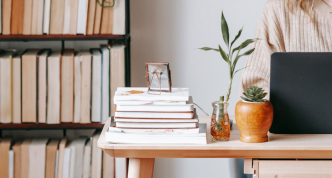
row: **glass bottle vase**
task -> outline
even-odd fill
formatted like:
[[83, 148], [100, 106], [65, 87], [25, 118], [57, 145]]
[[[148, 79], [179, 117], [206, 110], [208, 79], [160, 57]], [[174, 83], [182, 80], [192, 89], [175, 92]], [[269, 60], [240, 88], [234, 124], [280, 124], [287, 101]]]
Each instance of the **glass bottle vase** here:
[[217, 101], [212, 103], [213, 107], [213, 112], [211, 118], [211, 132], [212, 140], [215, 141], [228, 141], [230, 136], [230, 123], [227, 108], [229, 103]]

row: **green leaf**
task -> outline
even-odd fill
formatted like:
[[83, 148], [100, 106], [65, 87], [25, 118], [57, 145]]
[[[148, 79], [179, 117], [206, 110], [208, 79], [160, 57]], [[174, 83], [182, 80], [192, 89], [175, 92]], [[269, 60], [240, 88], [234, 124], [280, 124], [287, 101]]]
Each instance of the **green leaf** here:
[[242, 99], [246, 101], [252, 101], [249, 99], [241, 96]]
[[256, 102], [265, 102], [267, 100], [263, 99], [259, 99], [259, 100], [254, 101]]
[[232, 71], [233, 73], [236, 67], [236, 65], [239, 59], [244, 56], [250, 55], [255, 49], [254, 47], [253, 49], [251, 49], [247, 51], [241, 55], [236, 56], [236, 57], [233, 63], [232, 67]]
[[203, 48], [198, 48], [205, 51], [213, 50], [219, 52], [219, 50], [217, 49], [206, 47], [201, 47]]
[[250, 53], [254, 52], [255, 48], [253, 48], [249, 50], [242, 54], [242, 56], [246, 56], [252, 54]]
[[229, 30], [227, 22], [224, 16], [223, 12], [222, 11], [221, 23], [221, 27], [223, 38], [228, 48], [229, 46]]
[[240, 50], [246, 47], [250, 44], [258, 40], [261, 40], [258, 38], [254, 38], [256, 39], [249, 39], [244, 42], [239, 46], [233, 49], [232, 54], [236, 51]]
[[226, 54], [220, 46], [219, 44], [219, 51], [223, 59], [230, 65], [231, 65], [231, 63]]
[[235, 71], [233, 76], [238, 72], [248, 67], [250, 66], [248, 66], [243, 68], [242, 68], [236, 71]]
[[268, 93], [263, 93], [262, 96], [263, 99], [267, 94]]
[[231, 43], [231, 46], [229, 47], [232, 47], [236, 40], [241, 36], [243, 30], [243, 26], [240, 31], [238, 33], [234, 39]]

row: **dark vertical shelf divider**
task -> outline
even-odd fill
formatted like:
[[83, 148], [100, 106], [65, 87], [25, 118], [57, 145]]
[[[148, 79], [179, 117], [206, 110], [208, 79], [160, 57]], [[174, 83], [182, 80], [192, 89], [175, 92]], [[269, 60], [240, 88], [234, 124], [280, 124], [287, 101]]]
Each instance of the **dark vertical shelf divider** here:
[[[97, 35], [0, 35], [0, 42], [6, 42], [21, 41], [25, 42], [36, 41], [60, 41], [62, 48], [65, 48], [65, 41], [71, 41], [94, 40], [107, 40], [109, 44], [113, 42], [122, 43], [125, 47], [125, 86], [130, 88], [131, 84], [131, 76], [130, 69], [131, 71], [130, 63], [131, 59], [130, 50], [130, 0], [126, 0], [126, 7], [125, 18], [126, 34], [124, 35], [101, 34]], [[82, 124], [78, 123], [72, 123], [50, 124], [23, 123], [21, 124], [0, 124], [0, 139], [2, 136], [2, 130], [37, 130], [58, 129], [62, 129], [66, 135], [66, 129], [97, 129], [101, 130], [103, 128], [103, 124], [99, 123]]]

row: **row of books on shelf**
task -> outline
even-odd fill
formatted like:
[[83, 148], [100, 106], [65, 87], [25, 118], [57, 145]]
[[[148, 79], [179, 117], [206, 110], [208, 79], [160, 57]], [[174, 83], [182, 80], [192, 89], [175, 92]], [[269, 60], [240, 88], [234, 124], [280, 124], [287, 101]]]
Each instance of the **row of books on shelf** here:
[[102, 150], [96, 146], [100, 133], [96, 133], [91, 137], [82, 137], [68, 141], [68, 138], [58, 139], [34, 139], [30, 138], [15, 141], [9, 138], [2, 139], [0, 142], [0, 177], [7, 178], [99, 178], [103, 177], [116, 178], [126, 178], [127, 167], [126, 158], [114, 158], [102, 152]]
[[106, 134], [106, 141], [113, 143], [177, 143], [200, 144], [206, 144], [206, 123], [199, 123], [194, 106], [193, 99], [189, 94], [189, 88], [172, 88], [172, 92], [157, 92], [153, 93], [149, 92], [147, 88], [123, 88], [119, 87], [115, 93], [114, 100], [116, 106], [114, 119], [111, 120], [108, 131]]
[[22, 53], [18, 53], [12, 50], [3, 50], [0, 54], [0, 123], [45, 123], [49, 124], [70, 123], [82, 123], [101, 122], [107, 119], [111, 114], [111, 107], [114, 108], [113, 104], [109, 98], [113, 97], [111, 91], [115, 91], [117, 87], [125, 85], [125, 70], [124, 45], [101, 45], [101, 47], [76, 52], [72, 49], [65, 49], [61, 51], [53, 51], [49, 49], [29, 49]]
[[110, 5], [110, 3], [106, 1], [101, 1], [98, 4], [96, 0], [14, 0], [1, 0], [2, 7], [0, 9], [2, 11], [2, 15], [0, 19], [0, 30], [3, 35], [15, 35], [19, 34], [28, 35], [57, 34], [70, 34], [74, 35], [79, 34], [86, 34], [90, 35], [95, 34], [106, 34], [125, 35], [125, 0], [114, 0], [114, 7], [106, 7]]

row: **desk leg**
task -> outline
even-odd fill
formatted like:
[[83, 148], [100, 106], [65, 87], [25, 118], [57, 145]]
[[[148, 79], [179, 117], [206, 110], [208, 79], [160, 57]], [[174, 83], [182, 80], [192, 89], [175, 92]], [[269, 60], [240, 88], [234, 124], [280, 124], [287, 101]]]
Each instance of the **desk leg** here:
[[129, 165], [128, 178], [153, 178], [153, 174], [154, 164], [155, 158], [130, 158], [129, 161]]

